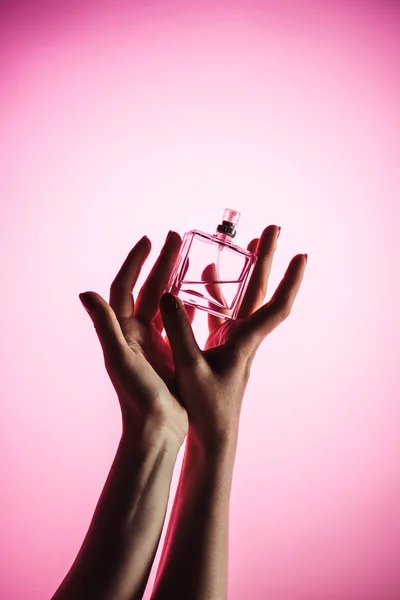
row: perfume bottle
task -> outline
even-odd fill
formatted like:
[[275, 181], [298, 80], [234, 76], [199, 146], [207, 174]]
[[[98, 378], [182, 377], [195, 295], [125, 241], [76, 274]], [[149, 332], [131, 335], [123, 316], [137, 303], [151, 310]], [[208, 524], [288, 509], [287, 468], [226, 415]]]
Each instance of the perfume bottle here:
[[238, 210], [226, 209], [223, 215], [222, 223], [217, 226], [215, 234], [210, 234], [194, 229], [184, 234], [181, 248], [165, 291], [171, 293], [180, 298], [182, 302], [188, 304], [212, 314], [227, 319], [236, 319], [249, 279], [257, 258], [255, 254], [232, 243], [240, 216]]

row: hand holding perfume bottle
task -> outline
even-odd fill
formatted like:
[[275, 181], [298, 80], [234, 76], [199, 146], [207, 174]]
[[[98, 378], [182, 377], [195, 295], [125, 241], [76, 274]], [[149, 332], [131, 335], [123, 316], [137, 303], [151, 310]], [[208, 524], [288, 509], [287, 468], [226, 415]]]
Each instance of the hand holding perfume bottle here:
[[[234, 272], [230, 278], [220, 274], [217, 259], [203, 268], [202, 252], [196, 252], [193, 258], [202, 272], [202, 278], [189, 277], [192, 244], [194, 240], [218, 253], [220, 244], [224, 250], [230, 248], [229, 241], [193, 230], [185, 235], [180, 254], [170, 279], [171, 289], [178, 289], [177, 295], [166, 292], [162, 297], [161, 304], [164, 326], [173, 352], [176, 382], [189, 416], [189, 423], [204, 443], [214, 444], [236, 435], [243, 397], [256, 351], [264, 338], [288, 316], [301, 284], [308, 255], [298, 254], [291, 261], [285, 275], [269, 302], [263, 305], [269, 275], [280, 229], [273, 225], [264, 229], [260, 238], [253, 239], [246, 248], [232, 247], [232, 256], [241, 256], [242, 266], [238, 277]], [[200, 308], [210, 313], [208, 317], [209, 336], [202, 352], [198, 346], [183, 304], [190, 305], [198, 301], [202, 302]], [[236, 287], [228, 302], [222, 286], [232, 282]], [[234, 215], [230, 211], [231, 220], [221, 226], [232, 229]], [[251, 277], [247, 278], [256, 257]], [[232, 311], [231, 316], [222, 311]]]

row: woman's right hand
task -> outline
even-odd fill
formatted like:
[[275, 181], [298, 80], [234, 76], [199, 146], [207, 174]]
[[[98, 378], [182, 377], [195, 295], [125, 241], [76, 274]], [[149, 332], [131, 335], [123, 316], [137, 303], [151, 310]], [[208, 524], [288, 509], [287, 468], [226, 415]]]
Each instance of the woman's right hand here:
[[[160, 305], [163, 322], [172, 350], [175, 367], [175, 374], [181, 399], [188, 413], [190, 430], [198, 436], [202, 443], [213, 447], [237, 437], [242, 401], [249, 377], [251, 365], [257, 350], [264, 338], [283, 321], [288, 317], [302, 281], [305, 269], [306, 259], [303, 254], [296, 255], [291, 261], [283, 278], [269, 302], [262, 306], [280, 228], [269, 226], [263, 232], [260, 238], [251, 241], [247, 248], [257, 254], [257, 260], [236, 320], [219, 318], [209, 314], [208, 321], [210, 333], [203, 352], [195, 339], [189, 318], [181, 301], [171, 294], [163, 294]], [[219, 289], [210, 284], [207, 291], [218, 300]]]

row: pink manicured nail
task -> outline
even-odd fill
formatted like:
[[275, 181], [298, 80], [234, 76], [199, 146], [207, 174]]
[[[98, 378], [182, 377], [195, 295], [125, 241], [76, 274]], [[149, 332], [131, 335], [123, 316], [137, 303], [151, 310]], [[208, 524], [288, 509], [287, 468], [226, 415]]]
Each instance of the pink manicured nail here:
[[89, 313], [93, 311], [95, 307], [95, 303], [90, 295], [85, 293], [82, 293], [78, 295], [84, 307]]

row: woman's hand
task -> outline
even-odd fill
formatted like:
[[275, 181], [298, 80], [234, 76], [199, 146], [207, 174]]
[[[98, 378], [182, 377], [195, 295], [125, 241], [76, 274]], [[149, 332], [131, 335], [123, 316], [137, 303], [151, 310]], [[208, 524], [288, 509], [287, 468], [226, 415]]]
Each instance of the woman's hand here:
[[[190, 322], [181, 301], [170, 294], [164, 294], [161, 303], [163, 321], [172, 349], [179, 392], [189, 416], [190, 427], [202, 443], [214, 445], [232, 438], [236, 440], [243, 397], [250, 373], [251, 365], [259, 345], [270, 332], [289, 316], [304, 274], [306, 259], [302, 254], [296, 255], [291, 261], [285, 275], [268, 304], [262, 305], [266, 292], [268, 279], [280, 229], [275, 226], [268, 226], [263, 232], [260, 238], [252, 239], [247, 248], [257, 254], [257, 260], [236, 320], [221, 318], [208, 314], [208, 323], [210, 332], [204, 351], [200, 350], [194, 337]], [[218, 284], [208, 284], [207, 291], [220, 303], [222, 299]], [[208, 265], [203, 274], [204, 279], [211, 279], [213, 265]]]
[[[175, 371], [168, 339], [162, 337], [163, 324], [159, 310], [159, 300], [167, 284], [182, 243], [180, 236], [175, 232], [170, 232], [162, 250], [139, 294], [135, 303], [132, 293], [143, 264], [151, 249], [151, 241], [145, 236], [131, 250], [111, 285], [109, 305], [98, 293], [92, 292], [84, 295], [91, 301], [86, 307], [92, 319], [102, 347], [106, 369], [120, 401], [124, 431], [136, 430], [137, 426], [151, 420], [151, 427], [158, 427], [173, 433], [182, 445], [188, 430], [188, 420], [187, 413], [180, 401], [174, 376]], [[184, 313], [189, 324], [193, 321], [195, 307], [185, 307]]]

